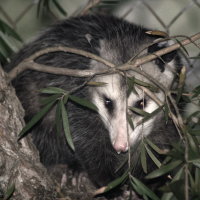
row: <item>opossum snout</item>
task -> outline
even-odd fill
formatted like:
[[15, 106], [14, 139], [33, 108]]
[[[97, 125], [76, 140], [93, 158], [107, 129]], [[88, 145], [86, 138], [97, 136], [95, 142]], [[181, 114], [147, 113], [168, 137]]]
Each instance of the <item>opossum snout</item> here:
[[117, 132], [117, 134], [114, 141], [113, 142], [113, 147], [116, 151], [118, 154], [122, 152], [126, 152], [128, 149], [128, 143], [127, 130], [125, 125], [123, 130], [123, 125], [122, 128], [120, 128]]
[[114, 143], [113, 146], [117, 153], [120, 154], [122, 152], [126, 152], [128, 149], [128, 143], [127, 142], [123, 143], [119, 142], [121, 143]]

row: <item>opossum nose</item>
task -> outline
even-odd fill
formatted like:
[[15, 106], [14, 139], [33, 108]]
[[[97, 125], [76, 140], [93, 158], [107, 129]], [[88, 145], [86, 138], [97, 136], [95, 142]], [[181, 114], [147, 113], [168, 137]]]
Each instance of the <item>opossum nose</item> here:
[[114, 146], [113, 146], [117, 153], [120, 154], [121, 152], [125, 152], [129, 149], [128, 148], [127, 142], [125, 143], [115, 143]]

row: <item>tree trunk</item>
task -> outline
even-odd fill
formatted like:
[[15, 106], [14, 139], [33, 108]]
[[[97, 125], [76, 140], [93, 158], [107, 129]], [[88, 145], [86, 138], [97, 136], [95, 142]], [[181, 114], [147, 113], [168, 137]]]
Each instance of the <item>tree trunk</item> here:
[[55, 192], [53, 188], [53, 184], [51, 180], [48, 176], [46, 169], [42, 165], [39, 160], [39, 156], [37, 151], [33, 144], [32, 144], [30, 136], [24, 138], [18, 142], [17, 140], [17, 136], [21, 130], [25, 123], [23, 119], [24, 113], [23, 109], [18, 99], [12, 86], [6, 82], [6, 75], [0, 66], [0, 191], [2, 197], [8, 195], [7, 189], [14, 185], [15, 189], [13, 194], [12, 199], [19, 200], [24, 200], [35, 199], [39, 200], [48, 199], [55, 199]]

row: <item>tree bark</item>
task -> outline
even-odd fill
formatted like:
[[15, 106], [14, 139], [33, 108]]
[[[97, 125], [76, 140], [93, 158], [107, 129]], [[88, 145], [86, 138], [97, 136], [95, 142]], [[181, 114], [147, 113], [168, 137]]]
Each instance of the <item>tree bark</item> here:
[[15, 188], [12, 199], [17, 200], [24, 200], [35, 199], [39, 200], [46, 199], [56, 199], [55, 196], [56, 194], [53, 188], [53, 184], [47, 173], [46, 169], [42, 165], [39, 160], [38, 152], [34, 145], [33, 145], [29, 136], [24, 138], [18, 142], [17, 139], [17, 135], [21, 130], [25, 123], [23, 119], [24, 111], [18, 99], [12, 86], [6, 82], [7, 76], [0, 66], [0, 183], [1, 197], [3, 194], [5, 199], [7, 189], [14, 184]]

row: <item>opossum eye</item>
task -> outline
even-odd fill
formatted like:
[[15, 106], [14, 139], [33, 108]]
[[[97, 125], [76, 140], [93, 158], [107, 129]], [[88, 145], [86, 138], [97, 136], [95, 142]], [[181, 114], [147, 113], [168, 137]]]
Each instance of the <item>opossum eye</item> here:
[[104, 102], [105, 106], [111, 114], [111, 112], [112, 112], [114, 107], [113, 102], [113, 101], [105, 96], [104, 97]]
[[146, 103], [146, 99], [142, 99], [138, 101], [137, 101], [134, 106], [135, 107], [140, 109], [144, 109], [146, 105], [147, 101]]

